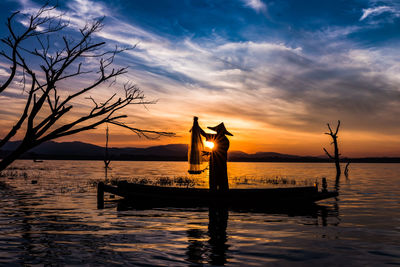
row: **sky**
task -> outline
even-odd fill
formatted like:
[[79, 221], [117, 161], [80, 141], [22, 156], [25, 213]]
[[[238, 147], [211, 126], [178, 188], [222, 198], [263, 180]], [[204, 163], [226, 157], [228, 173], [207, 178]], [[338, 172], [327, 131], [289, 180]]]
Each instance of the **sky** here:
[[[115, 61], [116, 66], [129, 66], [129, 72], [119, 79], [133, 81], [145, 94], [148, 100], [157, 100], [156, 104], [130, 106], [122, 112], [129, 116], [124, 122], [138, 128], [176, 132], [176, 137], [164, 137], [154, 140], [136, 137], [130, 131], [114, 127], [110, 127], [110, 146], [126, 147], [133, 146], [141, 147], [177, 143], [188, 143], [193, 116], [199, 116], [200, 127], [215, 126], [222, 121], [233, 135], [230, 150], [239, 150], [250, 153], [266, 151], [303, 155], [323, 155], [323, 147], [331, 149], [326, 123], [336, 126], [337, 120], [341, 120], [339, 143], [343, 156], [357, 157], [370, 156], [400, 156], [400, 45], [400, 2], [392, 0], [278, 1], [256, 0], [206, 0], [198, 1], [180, 0], [114, 1], [71, 0], [59, 2], [58, 12], [63, 12], [65, 21], [69, 21], [68, 36], [74, 37], [86, 22], [105, 16], [103, 29], [95, 35], [97, 39], [107, 42], [107, 47], [136, 45], [135, 49], [120, 54]], [[0, 98], [0, 134], [4, 135], [22, 109], [24, 94], [15, 82]], [[40, 6], [43, 2], [30, 0], [3, 0], [0, 4], [1, 10], [0, 36], [7, 36], [6, 19], [13, 11], [31, 12]], [[104, 145], [105, 125], [95, 130], [64, 138], [58, 141], [80, 141]], [[83, 97], [75, 106], [74, 117], [85, 113], [92, 103]], [[103, 86], [90, 95], [101, 98], [112, 94], [113, 87]], [[93, 77], [84, 77], [75, 84], [60, 84], [66, 94]], [[9, 69], [6, 61], [0, 58], [0, 81], [4, 81]], [[97, 63], [88, 60], [87, 66], [95, 68]]]

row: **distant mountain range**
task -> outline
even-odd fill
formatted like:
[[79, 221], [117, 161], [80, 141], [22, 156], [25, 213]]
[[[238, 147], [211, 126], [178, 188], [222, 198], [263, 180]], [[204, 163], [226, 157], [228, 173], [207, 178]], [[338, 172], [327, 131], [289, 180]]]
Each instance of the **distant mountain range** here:
[[[48, 141], [34, 148], [24, 155], [23, 158], [62, 159], [104, 159], [105, 152], [105, 148], [100, 146], [76, 141], [74, 142], [60, 142]], [[118, 160], [186, 160], [187, 154], [187, 145], [181, 144], [169, 144], [171, 145], [155, 146], [144, 148], [127, 147], [125, 148], [115, 148], [113, 147], [109, 148], [109, 154], [111, 159]], [[2, 149], [0, 156], [3, 156], [16, 148], [20, 144], [20, 140], [13, 142], [8, 142]]]
[[[30, 159], [59, 159], [82, 160], [104, 160], [105, 148], [100, 146], [76, 141], [74, 142], [58, 142], [50, 141], [44, 143], [24, 154], [21, 158]], [[186, 161], [188, 148], [187, 144], [168, 144], [170, 145], [154, 146], [143, 148], [128, 147], [124, 148], [109, 148], [109, 153], [111, 160], [123, 160], [150, 161], [154, 160], [165, 161]], [[231, 151], [229, 154], [229, 161], [264, 162], [327, 162], [330, 160], [324, 156], [318, 157], [290, 155], [273, 152], [258, 152], [253, 154], [249, 154], [241, 151]], [[345, 159], [342, 161], [363, 162], [400, 162], [400, 158], [359, 158], [355, 159]], [[0, 157], [3, 157], [18, 147], [20, 141], [8, 142], [0, 151]]]

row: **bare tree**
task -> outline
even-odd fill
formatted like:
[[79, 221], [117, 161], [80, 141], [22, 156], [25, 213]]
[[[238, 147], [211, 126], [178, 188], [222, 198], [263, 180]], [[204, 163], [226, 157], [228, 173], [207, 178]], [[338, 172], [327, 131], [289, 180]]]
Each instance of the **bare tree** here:
[[331, 127], [329, 123], [327, 124], [329, 131], [330, 132], [324, 133], [331, 136], [332, 140], [333, 140], [331, 144], [335, 145], [334, 146], [334, 153], [333, 157], [324, 147], [323, 149], [329, 158], [335, 162], [336, 168], [336, 179], [338, 180], [341, 174], [340, 161], [340, 154], [339, 152], [337, 139], [338, 137], [337, 135], [339, 130], [340, 124], [340, 120], [338, 120], [338, 123], [335, 132], [333, 132]]
[[111, 161], [109, 157], [108, 149], [109, 135], [109, 129], [107, 124], [106, 131], [106, 138], [105, 151], [105, 155], [104, 159], [105, 169], [108, 169], [109, 167], [109, 165]]
[[[26, 95], [25, 105], [19, 118], [5, 136], [0, 141], [0, 148], [19, 132], [23, 135], [21, 144], [0, 162], [0, 171], [4, 169], [22, 154], [44, 142], [61, 137], [67, 136], [92, 129], [104, 123], [114, 124], [131, 130], [139, 136], [150, 137], [165, 135], [169, 136], [174, 134], [167, 132], [153, 131], [130, 127], [121, 121], [127, 115], [117, 115], [118, 111], [132, 104], [153, 104], [153, 101], [146, 101], [143, 93], [135, 84], [128, 82], [123, 84], [123, 93], [120, 97], [115, 93], [100, 102], [88, 94], [101, 85], [107, 84], [114, 87], [117, 85], [116, 78], [128, 72], [126, 67], [114, 68], [113, 64], [115, 56], [129, 48], [116, 48], [112, 50], [106, 50], [105, 42], [94, 42], [94, 35], [103, 29], [102, 19], [93, 22], [80, 29], [79, 36], [76, 41], [60, 34], [64, 29], [68, 29], [68, 24], [63, 22], [62, 16], [52, 16], [56, 8], [46, 4], [34, 14], [29, 16], [15, 12], [7, 20], [9, 36], [0, 40], [6, 45], [5, 50], [0, 51], [0, 55], [11, 64], [9, 76], [0, 86], [0, 94], [10, 87], [17, 76], [22, 77], [23, 90]], [[78, 117], [71, 115], [76, 100], [83, 97], [89, 100], [93, 106], [87, 109], [87, 113]], [[87, 85], [63, 92], [61, 82], [72, 86], [79, 83], [73, 82], [84, 75], [92, 75], [92, 81]], [[24, 29], [21, 34], [17, 32], [16, 17], [25, 18]], [[85, 69], [85, 63], [88, 59], [97, 61], [97, 71]], [[54, 37], [58, 38], [55, 42], [49, 38]]]
[[344, 174], [347, 180], [348, 178], [349, 180], [349, 166], [351, 162], [349, 161], [348, 161], [345, 167]]
[[107, 124], [106, 131], [106, 138], [105, 151], [104, 160], [103, 160], [105, 165], [104, 169], [105, 173], [105, 181], [108, 182], [108, 171], [110, 168], [110, 164], [111, 160], [109, 156], [108, 146], [109, 138], [109, 128]]

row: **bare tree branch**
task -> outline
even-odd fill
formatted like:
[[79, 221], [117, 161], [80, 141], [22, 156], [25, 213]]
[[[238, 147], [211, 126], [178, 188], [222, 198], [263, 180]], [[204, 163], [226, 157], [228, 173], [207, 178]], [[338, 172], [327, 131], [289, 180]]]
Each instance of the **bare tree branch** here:
[[[109, 123], [126, 128], [132, 131], [138, 135], [140, 137], [145, 137], [151, 139], [156, 139], [160, 137], [161, 136], [171, 136], [175, 135], [174, 133], [170, 132], [165, 132], [146, 130], [131, 127], [121, 122], [115, 121], [110, 121]], [[155, 137], [151, 137], [150, 134], [154, 134], [156, 135]]]
[[337, 139], [338, 137], [337, 135], [339, 130], [340, 124], [340, 120], [338, 120], [338, 123], [335, 132], [333, 132], [331, 127], [329, 123], [327, 123], [327, 124], [329, 131], [330, 132], [324, 133], [332, 137], [332, 143], [334, 146], [334, 153], [333, 157], [324, 147], [323, 149], [327, 155], [331, 160], [334, 160], [337, 172], [336, 176], [336, 180], [338, 181], [340, 177], [341, 173], [340, 162], [340, 156]]
[[[14, 78], [16, 73], [18, 64], [17, 59], [17, 52], [22, 42], [30, 37], [43, 35], [59, 31], [66, 27], [67, 24], [62, 23], [60, 16], [42, 16], [46, 13], [57, 8], [54, 6], [49, 6], [47, 2], [35, 14], [30, 16], [27, 28], [19, 36], [14, 30], [14, 26], [13, 26], [15, 17], [21, 13], [18, 11], [13, 13], [7, 20], [6, 25], [10, 34], [11, 35], [0, 40], [5, 44], [12, 50], [11, 55], [6, 57], [7, 59], [11, 60], [12, 64], [10, 67], [11, 72], [9, 76], [5, 82], [0, 86], [0, 93], [4, 91], [10, 84]], [[5, 56], [3, 51], [0, 55]], [[40, 31], [39, 28], [44, 28]], [[56, 21], [58, 17], [60, 20]]]
[[29, 92], [28, 98], [23, 112], [16, 124], [12, 127], [8, 133], [0, 142], [0, 148], [12, 138], [17, 132], [21, 127], [26, 118], [27, 118], [32, 99], [33, 94], [34, 90], [33, 91], [36, 81], [36, 79], [34, 74], [32, 74], [32, 84], [31, 89]]
[[332, 157], [328, 151], [324, 148], [323, 149], [327, 155], [330, 159], [334, 159], [334, 157]]
[[109, 165], [111, 161], [109, 157], [108, 149], [109, 135], [109, 129], [107, 124], [106, 131], [106, 136], [105, 153], [104, 161], [105, 165], [105, 169], [108, 169], [109, 167]]
[[[9, 87], [18, 72], [22, 72], [23, 93], [29, 76], [30, 87], [26, 90], [27, 95], [25, 106], [19, 118], [14, 125], [0, 142], [0, 148], [19, 132], [25, 128], [24, 136], [19, 147], [0, 162], [0, 172], [23, 153], [44, 142], [54, 139], [93, 129], [102, 124], [107, 123], [113, 124], [132, 131], [139, 136], [152, 139], [162, 136], [174, 136], [171, 132], [156, 131], [130, 127], [120, 120], [128, 116], [117, 113], [129, 105], [139, 104], [143, 105], [156, 103], [145, 99], [144, 94], [135, 84], [128, 82], [123, 85], [123, 95], [113, 92], [106, 100], [98, 101], [92, 96], [85, 97], [94, 105], [78, 118], [73, 116], [75, 101], [83, 98], [85, 94], [91, 92], [101, 85], [107, 84], [111, 87], [117, 85], [117, 78], [127, 72], [127, 67], [114, 68], [113, 63], [117, 55], [133, 47], [122, 48], [116, 47], [112, 50], [105, 50], [105, 43], [93, 41], [92, 36], [103, 28], [103, 18], [86, 25], [79, 31], [79, 37], [76, 41], [66, 36], [59, 37], [61, 31], [68, 25], [62, 22], [62, 15], [54, 16], [47, 15], [56, 8], [45, 3], [37, 12], [29, 16], [24, 24], [25, 28], [21, 33], [16, 33], [14, 24], [17, 16], [24, 15], [17, 11], [8, 18], [7, 25], [10, 35], [0, 40], [9, 49], [0, 51], [0, 56], [10, 62], [10, 74], [4, 83], [0, 85], [0, 93]], [[69, 79], [74, 80], [88, 74], [97, 75], [97, 78], [82, 88], [74, 88], [73, 93], [68, 95], [61, 93], [60, 82]], [[85, 58], [92, 58], [98, 61], [98, 71], [83, 69]], [[60, 49], [53, 46], [52, 33], [58, 33], [54, 36], [61, 39], [58, 43], [64, 45]], [[32, 47], [32, 41], [29, 46], [22, 44], [28, 39], [35, 41], [37, 45]], [[30, 67], [31, 63], [35, 63], [35, 67]], [[69, 73], [69, 69], [75, 70]], [[70, 81], [71, 85], [76, 84]]]

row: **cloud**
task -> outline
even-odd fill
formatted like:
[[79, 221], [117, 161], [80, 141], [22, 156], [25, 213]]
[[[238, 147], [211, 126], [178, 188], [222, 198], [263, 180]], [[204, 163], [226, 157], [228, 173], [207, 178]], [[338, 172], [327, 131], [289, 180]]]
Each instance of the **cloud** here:
[[395, 8], [387, 6], [381, 6], [377, 7], [374, 7], [361, 10], [363, 11], [363, 13], [359, 20], [360, 21], [362, 21], [367, 18], [377, 16], [385, 12], [389, 12], [392, 13], [397, 16], [399, 15], [399, 13]]
[[266, 12], [267, 10], [267, 5], [263, 2], [260, 0], [242, 0], [247, 8], [248, 7], [249, 7], [253, 9], [257, 12]]
[[2, 77], [8, 78], [8, 77], [10, 74], [8, 71], [2, 68], [0, 68], [0, 77], [4, 78]]
[[[99, 2], [97, 7], [90, 10], [91, 0], [74, 0], [68, 4], [66, 15], [75, 25], [82, 25], [88, 17], [98, 17], [108, 13], [104, 29], [97, 36], [104, 39], [111, 45], [138, 45], [136, 49], [127, 52], [117, 58], [116, 62], [131, 66], [131, 71], [122, 78], [135, 81], [145, 92], [150, 99], [159, 99], [158, 105], [152, 105], [147, 112], [138, 111], [137, 107], [129, 107], [125, 112], [130, 115], [128, 122], [136, 125], [175, 131], [182, 135], [187, 134], [187, 126], [184, 122], [190, 123], [191, 115], [199, 115], [202, 121], [207, 121], [207, 125], [213, 125], [223, 120], [236, 132], [235, 137], [247, 136], [249, 132], [259, 132], [260, 136], [274, 132], [287, 134], [286, 139], [295, 139], [295, 135], [324, 131], [325, 123], [341, 119], [347, 131], [392, 135], [398, 134], [400, 127], [396, 121], [400, 114], [400, 78], [399, 53], [396, 48], [363, 47], [347, 38], [364, 27], [351, 25], [326, 27], [303, 32], [296, 42], [274, 41], [265, 39], [236, 41], [216, 34], [196, 39], [193, 33], [180, 37], [150, 31], [133, 23], [128, 23], [121, 14], [115, 14]], [[365, 20], [386, 12], [395, 12], [386, 6], [378, 11], [373, 8], [365, 10], [360, 20]], [[266, 11], [266, 5], [260, 1], [245, 1], [245, 5], [258, 11]], [[85, 8], [79, 9], [79, 4]]]
[[72, 13], [84, 18], [88, 19], [97, 17], [102, 16], [107, 16], [111, 15], [108, 8], [99, 2], [92, 1], [88, 0], [75, 0], [68, 2], [67, 5]]
[[[89, 22], [93, 20], [98, 19], [102, 17], [111, 15], [111, 14], [108, 8], [100, 2], [97, 2], [89, 0], [72, 0], [66, 3], [67, 10], [53, 9], [44, 14], [50, 16], [59, 17], [71, 27], [75, 28], [75, 30], [82, 28]], [[24, 14], [31, 14], [35, 13], [38, 9], [42, 7], [42, 4], [39, 4], [31, 0], [17, 0], [24, 10], [20, 11]], [[25, 20], [26, 21], [19, 21], [24, 25], [29, 23]]]

